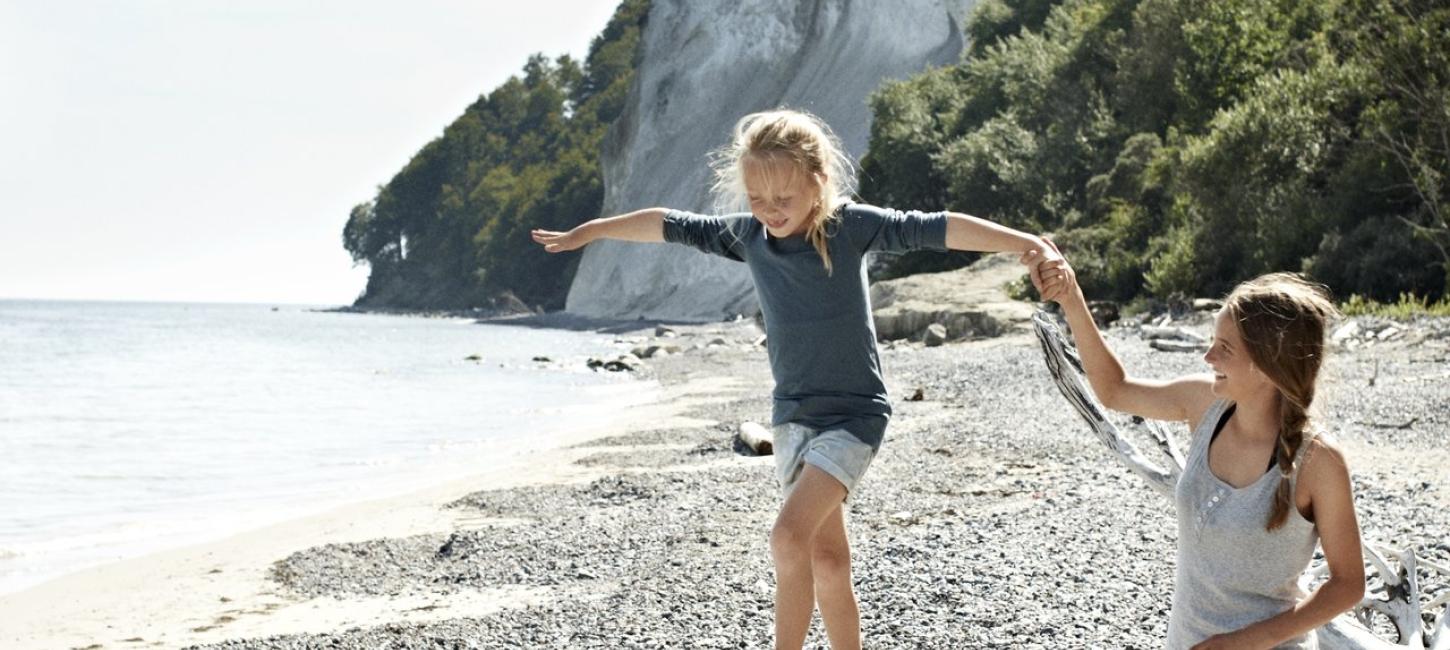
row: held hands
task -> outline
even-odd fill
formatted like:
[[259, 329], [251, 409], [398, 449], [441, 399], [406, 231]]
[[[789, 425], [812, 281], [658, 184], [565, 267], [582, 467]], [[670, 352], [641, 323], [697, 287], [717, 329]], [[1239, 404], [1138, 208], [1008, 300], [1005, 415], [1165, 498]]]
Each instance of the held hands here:
[[1075, 273], [1060, 252], [1054, 242], [1044, 236], [1043, 240], [1047, 245], [1049, 250], [1031, 250], [1023, 254], [1018, 261], [1029, 267], [1031, 280], [1044, 301], [1056, 301], [1060, 303], [1078, 291]]
[[545, 250], [550, 253], [558, 253], [577, 249], [589, 243], [590, 239], [581, 232], [581, 228], [577, 227], [566, 232], [561, 232], [536, 229], [530, 231], [533, 241], [544, 246]]

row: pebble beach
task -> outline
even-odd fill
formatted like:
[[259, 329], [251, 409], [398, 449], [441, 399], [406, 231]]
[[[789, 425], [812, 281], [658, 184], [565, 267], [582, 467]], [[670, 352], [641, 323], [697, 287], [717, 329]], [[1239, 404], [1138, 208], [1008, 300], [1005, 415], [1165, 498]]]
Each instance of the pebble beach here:
[[[558, 466], [509, 488], [474, 491], [440, 505], [454, 524], [451, 529], [297, 548], [266, 568], [282, 607], [303, 603], [362, 601], [385, 604], [374, 618], [295, 633], [233, 637], [192, 647], [225, 649], [358, 648], [756, 648], [770, 645], [773, 584], [766, 538], [779, 502], [769, 458], [740, 453], [733, 439], [741, 421], [768, 423], [770, 378], [758, 328], [748, 321], [676, 327], [657, 338], [653, 326], [615, 329], [620, 353], [648, 344], [679, 347], [678, 354], [656, 354], [629, 372], [660, 384], [666, 408], [550, 457]], [[867, 644], [880, 648], [1160, 648], [1166, 632], [1176, 534], [1171, 505], [1104, 451], [1052, 385], [1031, 332], [1019, 329], [1000, 336], [927, 347], [907, 340], [883, 344], [882, 359], [896, 410], [883, 448], [848, 507], [854, 574]], [[1436, 319], [1390, 341], [1340, 345], [1330, 360], [1320, 399], [1321, 420], [1349, 454], [1362, 533], [1369, 542], [1415, 548], [1419, 557], [1450, 564], [1450, 486], [1442, 469], [1450, 463], [1450, 326]], [[1132, 327], [1115, 327], [1108, 339], [1132, 373], [1162, 377], [1202, 370], [1200, 354], [1154, 351]], [[429, 617], [470, 598], [491, 603], [477, 615]], [[818, 621], [806, 647], [827, 647]], [[1430, 596], [1450, 587], [1443, 580], [1423, 585]], [[230, 620], [269, 615], [237, 609]], [[1186, 426], [1169, 427], [1185, 446]], [[219, 619], [212, 639], [231, 622]]]

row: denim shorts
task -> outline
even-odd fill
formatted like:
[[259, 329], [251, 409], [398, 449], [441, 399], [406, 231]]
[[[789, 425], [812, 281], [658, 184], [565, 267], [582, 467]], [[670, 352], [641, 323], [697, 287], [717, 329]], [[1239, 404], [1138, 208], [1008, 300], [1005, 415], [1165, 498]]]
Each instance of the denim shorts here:
[[817, 431], [798, 423], [785, 423], [772, 427], [777, 480], [787, 498], [802, 474], [806, 464], [812, 465], [832, 476], [844, 486], [848, 497], [854, 490], [877, 453], [872, 447], [844, 429]]

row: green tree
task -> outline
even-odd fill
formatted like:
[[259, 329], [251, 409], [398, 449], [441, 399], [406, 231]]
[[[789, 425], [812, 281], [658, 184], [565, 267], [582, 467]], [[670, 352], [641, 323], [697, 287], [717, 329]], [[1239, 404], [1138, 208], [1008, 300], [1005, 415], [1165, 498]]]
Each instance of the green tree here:
[[625, 0], [602, 33], [594, 39], [583, 65], [566, 55], [552, 60], [538, 54], [529, 59], [521, 73], [474, 101], [439, 137], [426, 145], [369, 201], [354, 208], [343, 230], [344, 245], [356, 261], [371, 265], [370, 279], [359, 305], [411, 308], [461, 308], [485, 306], [502, 293], [511, 293], [530, 304], [550, 308], [561, 307], [578, 260], [573, 256], [546, 256], [528, 241], [528, 230], [535, 226], [565, 228], [597, 215], [602, 201], [602, 183], [598, 168], [599, 145], [610, 123], [619, 116], [633, 73], [640, 32], [648, 12], [648, 0]]
[[[898, 206], [970, 210], [1018, 227], [1053, 230], [1079, 268], [1084, 287], [1095, 295], [1128, 300], [1145, 292], [1159, 296], [1215, 294], [1255, 274], [1275, 270], [1307, 270], [1339, 290], [1392, 301], [1403, 291], [1434, 297], [1444, 293], [1450, 261], [1450, 230], [1445, 213], [1450, 186], [1450, 8], [1441, 0], [1338, 0], [1310, 4], [1289, 0], [1070, 0], [1052, 3], [997, 0], [982, 3], [965, 31], [975, 39], [961, 63], [886, 86], [872, 98], [874, 120], [862, 187], [864, 198]], [[913, 270], [941, 262], [914, 260]]]

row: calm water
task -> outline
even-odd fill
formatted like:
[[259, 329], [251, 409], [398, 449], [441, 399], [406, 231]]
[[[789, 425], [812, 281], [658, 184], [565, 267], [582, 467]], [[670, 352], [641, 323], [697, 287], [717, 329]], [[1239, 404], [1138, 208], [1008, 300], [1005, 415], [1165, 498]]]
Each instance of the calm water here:
[[[583, 358], [612, 350], [602, 335], [475, 324], [471, 321], [314, 312], [294, 306], [75, 302], [0, 301], [0, 594], [87, 566], [208, 539], [321, 510], [330, 505], [402, 492], [468, 474], [516, 449], [550, 446], [547, 432], [581, 426], [612, 403], [643, 398], [648, 386], [584, 369]], [[552, 368], [530, 361], [537, 354], [553, 358]]]

